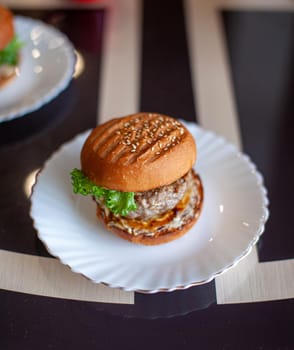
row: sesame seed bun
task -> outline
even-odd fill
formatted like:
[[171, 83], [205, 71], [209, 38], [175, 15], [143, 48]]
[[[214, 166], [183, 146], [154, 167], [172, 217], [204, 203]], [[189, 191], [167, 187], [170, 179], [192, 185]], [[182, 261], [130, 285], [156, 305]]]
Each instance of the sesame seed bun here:
[[196, 146], [192, 136], [185, 126], [175, 119], [165, 115], [152, 113], [139, 113], [111, 120], [95, 128], [88, 137], [81, 151], [81, 167], [86, 176], [97, 185], [110, 189], [128, 192], [142, 192], [173, 183], [191, 169], [196, 159]]
[[[13, 20], [13, 13], [9, 10], [6, 8], [2, 6], [0, 6], [0, 51], [4, 49], [10, 42], [14, 37], [15, 34]], [[0, 65], [0, 88], [4, 87], [7, 83], [8, 84], [16, 75], [15, 67], [3, 65]]]
[[4, 49], [11, 40], [13, 39], [14, 35], [13, 15], [11, 11], [10, 11], [6, 8], [2, 6], [0, 6], [0, 50]]

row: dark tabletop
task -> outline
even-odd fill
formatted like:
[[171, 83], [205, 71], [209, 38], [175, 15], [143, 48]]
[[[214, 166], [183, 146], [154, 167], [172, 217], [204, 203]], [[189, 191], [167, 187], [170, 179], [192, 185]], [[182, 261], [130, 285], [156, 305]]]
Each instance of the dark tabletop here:
[[[180, 291], [150, 295], [135, 293], [134, 305], [91, 302], [47, 297], [0, 289], [0, 349], [84, 349], [147, 348], [254, 349], [294, 349], [294, 304], [292, 299], [245, 303], [217, 304], [215, 281], [206, 284]], [[293, 160], [294, 66], [294, 11], [220, 10], [218, 14], [223, 27], [243, 149], [257, 165], [264, 177], [270, 200], [270, 217], [263, 235], [257, 246], [259, 262], [282, 261], [294, 257], [293, 231], [291, 220], [294, 207], [292, 202], [294, 170]], [[61, 145], [83, 131], [96, 126], [99, 98], [105, 30], [110, 10], [106, 5], [96, 9], [68, 8], [33, 9], [13, 8], [15, 13], [39, 19], [50, 24], [66, 34], [85, 61], [85, 69], [60, 95], [38, 110], [23, 117], [0, 123], [0, 180], [2, 194], [0, 200], [0, 248], [9, 251], [53, 258], [38, 239], [29, 214], [30, 202], [22, 190], [23, 182], [28, 173], [42, 167], [47, 158]], [[187, 31], [182, 1], [164, 1], [160, 2], [145, 0], [142, 4], [141, 52], [139, 94], [139, 111], [154, 111], [198, 122], [197, 102], [193, 95]], [[294, 283], [292, 274], [287, 283]], [[272, 280], [273, 285], [280, 281]]]

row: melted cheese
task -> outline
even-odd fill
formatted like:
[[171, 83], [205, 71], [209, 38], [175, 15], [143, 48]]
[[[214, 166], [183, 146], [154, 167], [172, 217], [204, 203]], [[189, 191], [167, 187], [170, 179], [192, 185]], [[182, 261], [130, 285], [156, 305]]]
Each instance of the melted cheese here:
[[191, 201], [190, 202], [191, 194], [191, 190], [188, 190], [183, 197], [178, 203], [175, 208], [171, 209], [159, 216], [150, 219], [145, 221], [116, 216], [111, 213], [110, 212], [107, 218], [107, 224], [111, 226], [115, 226], [127, 230], [131, 234], [137, 235], [140, 234], [146, 234], [149, 236], [153, 236], [160, 231], [161, 228], [168, 229], [180, 227], [182, 225], [181, 221], [182, 215], [184, 211], [189, 211], [189, 213], [193, 212], [193, 206], [188, 205]]

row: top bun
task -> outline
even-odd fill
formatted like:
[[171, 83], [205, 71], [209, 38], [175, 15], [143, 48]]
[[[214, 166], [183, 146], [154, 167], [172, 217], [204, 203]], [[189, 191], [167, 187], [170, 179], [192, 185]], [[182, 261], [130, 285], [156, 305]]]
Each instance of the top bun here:
[[2, 6], [0, 6], [0, 50], [4, 49], [11, 40], [13, 39], [14, 35], [13, 15], [11, 11], [10, 11], [6, 8]]
[[128, 192], [143, 192], [172, 183], [187, 173], [192, 167], [196, 159], [196, 146], [193, 137], [183, 124], [169, 116], [152, 113], [139, 113], [111, 120], [95, 128], [88, 137], [81, 151], [81, 167], [86, 176], [97, 185], [110, 189]]

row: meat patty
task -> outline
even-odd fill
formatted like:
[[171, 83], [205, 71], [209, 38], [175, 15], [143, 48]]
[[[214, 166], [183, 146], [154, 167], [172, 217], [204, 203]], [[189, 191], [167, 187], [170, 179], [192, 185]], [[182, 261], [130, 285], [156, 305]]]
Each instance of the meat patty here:
[[142, 244], [158, 244], [154, 241], [164, 243], [170, 240], [170, 235], [178, 237], [178, 234], [185, 233], [198, 218], [202, 209], [203, 197], [203, 190], [200, 177], [192, 171], [186, 180], [187, 184], [187, 190], [181, 200], [172, 209], [168, 210], [160, 215], [156, 215], [147, 220], [134, 219], [113, 214], [111, 211], [102, 204], [97, 204], [97, 215], [99, 219], [101, 219], [108, 229], [116, 233], [120, 236], [128, 240], [139, 243], [146, 242]]
[[173, 209], [182, 198], [187, 190], [189, 181], [191, 182], [191, 171], [184, 176], [170, 185], [164, 186], [148, 191], [135, 193], [135, 200], [137, 207], [136, 211], [130, 212], [127, 216], [128, 218], [145, 220], [155, 216], [163, 213], [171, 209]]
[[[183, 197], [188, 188], [192, 186], [193, 180], [193, 175], [191, 170], [184, 176], [173, 183], [169, 185], [164, 186], [148, 191], [135, 193], [135, 202], [137, 206], [136, 211], [130, 211], [126, 217], [132, 219], [147, 220], [153, 217], [161, 214], [169, 210], [174, 208], [177, 204]], [[105, 207], [102, 199], [93, 198], [100, 206]]]

